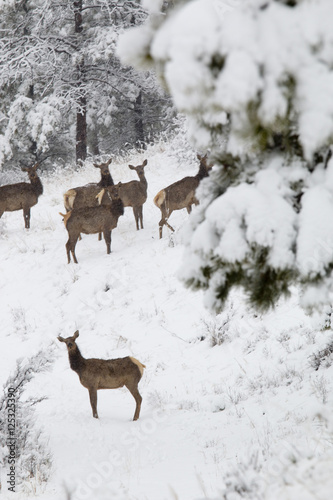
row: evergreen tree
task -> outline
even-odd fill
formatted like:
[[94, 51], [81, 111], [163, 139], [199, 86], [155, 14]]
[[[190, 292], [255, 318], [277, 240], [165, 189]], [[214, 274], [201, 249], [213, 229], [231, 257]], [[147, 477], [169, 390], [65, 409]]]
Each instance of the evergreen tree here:
[[[206, 290], [206, 302], [212, 309], [221, 310], [232, 288], [242, 288], [253, 306], [262, 310], [274, 305], [282, 295], [288, 295], [293, 284], [302, 285], [302, 304], [310, 309], [332, 301], [333, 287], [332, 273], [333, 265], [333, 163], [331, 151], [333, 136], [333, 38], [329, 20], [333, 15], [333, 3], [329, 0], [276, 0], [240, 2], [236, 0], [204, 0], [175, 2], [176, 9], [167, 9], [167, 16], [157, 11], [156, 3], [146, 0], [145, 5], [151, 10], [149, 26], [134, 28], [122, 36], [118, 50], [123, 61], [145, 67], [152, 65], [158, 69], [163, 84], [169, 91], [179, 111], [187, 114], [190, 124], [190, 135], [194, 146], [201, 151], [209, 149], [216, 166], [209, 179], [203, 182], [200, 190], [201, 206], [191, 219], [187, 234], [187, 247], [181, 277], [189, 287]], [[159, 7], [163, 10], [163, 2], [158, 2]]]
[[[156, 85], [152, 74], [139, 75], [131, 68], [122, 66], [115, 54], [116, 42], [119, 33], [124, 27], [143, 23], [147, 13], [137, 1], [116, 2], [108, 0], [72, 0], [60, 1], [25, 0], [24, 2], [6, 1], [0, 3], [0, 50], [2, 55], [0, 63], [0, 126], [0, 165], [12, 158], [14, 163], [21, 159], [27, 163], [35, 161], [46, 155], [68, 161], [73, 159], [73, 151], [77, 163], [84, 161], [87, 155], [115, 152], [129, 143], [133, 144], [149, 140], [153, 112], [167, 116], [170, 103]], [[171, 122], [163, 123], [161, 119], [152, 133], [157, 134]]]

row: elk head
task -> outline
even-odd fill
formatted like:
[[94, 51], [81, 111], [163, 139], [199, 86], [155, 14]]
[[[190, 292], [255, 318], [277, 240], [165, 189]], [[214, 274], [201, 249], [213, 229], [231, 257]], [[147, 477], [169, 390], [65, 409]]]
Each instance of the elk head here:
[[64, 338], [60, 336], [58, 336], [58, 340], [65, 343], [68, 350], [68, 352], [70, 352], [75, 351], [77, 346], [76, 345], [75, 341], [79, 335], [79, 331], [77, 330], [72, 337]]

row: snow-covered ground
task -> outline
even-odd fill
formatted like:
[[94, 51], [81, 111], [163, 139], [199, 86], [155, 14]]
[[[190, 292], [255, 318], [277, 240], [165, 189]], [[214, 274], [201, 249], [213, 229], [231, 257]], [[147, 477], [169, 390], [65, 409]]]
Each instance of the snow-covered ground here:
[[[186, 500], [203, 498], [254, 499], [331, 500], [333, 470], [331, 428], [325, 417], [332, 409], [332, 367], [321, 367], [316, 372], [310, 359], [331, 340], [332, 334], [315, 327], [299, 308], [296, 290], [289, 301], [280, 303], [276, 310], [262, 316], [254, 315], [247, 307], [241, 294], [235, 292], [225, 311], [216, 317], [203, 308], [202, 294], [185, 290], [176, 277], [182, 261], [181, 229], [188, 219], [187, 211], [175, 212], [169, 221], [178, 230], [172, 235], [166, 227], [162, 241], [158, 237], [159, 210], [153, 205], [153, 197], [161, 188], [188, 174], [195, 174], [199, 166], [194, 153], [185, 154], [175, 145], [158, 144], [146, 152], [113, 161], [111, 171], [115, 182], [134, 178], [127, 164], [139, 165], [147, 157], [148, 199], [144, 207], [144, 230], [136, 231], [132, 210], [128, 207], [112, 235], [112, 254], [107, 256], [104, 242], [99, 242], [96, 235], [84, 235], [75, 248], [79, 264], [67, 264], [65, 245], [68, 236], [58, 211], [63, 211], [62, 194], [69, 188], [98, 180], [98, 172], [90, 165], [79, 171], [57, 171], [51, 175], [42, 174], [44, 193], [36, 207], [32, 208], [31, 229], [25, 231], [22, 212], [6, 213], [0, 221], [0, 330], [1, 348], [0, 385], [14, 372], [17, 358], [33, 356], [40, 348], [49, 349], [54, 360], [51, 371], [37, 374], [27, 387], [27, 395], [48, 397], [36, 406], [36, 424], [48, 438], [53, 464], [49, 482], [45, 486], [31, 481], [17, 497], [24, 498], [33, 493], [41, 500], [110, 500]], [[87, 390], [80, 385], [77, 375], [70, 369], [65, 345], [58, 342], [56, 336], [71, 336], [77, 328], [81, 332], [77, 342], [84, 357], [110, 358], [133, 355], [147, 366], [139, 387], [143, 398], [140, 420], [133, 422], [134, 400], [127, 390], [98, 391], [99, 420], [93, 419]], [[2, 469], [2, 497], [13, 498], [13, 493], [7, 492]]]

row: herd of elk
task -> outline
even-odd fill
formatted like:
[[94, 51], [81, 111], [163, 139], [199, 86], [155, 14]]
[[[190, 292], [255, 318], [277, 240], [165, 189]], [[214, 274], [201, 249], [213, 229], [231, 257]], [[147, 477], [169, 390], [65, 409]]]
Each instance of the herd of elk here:
[[[103, 233], [109, 255], [111, 251], [111, 231], [117, 227], [119, 217], [124, 214], [124, 207], [132, 207], [137, 230], [143, 229], [143, 205], [147, 199], [147, 182], [144, 171], [147, 161], [137, 166], [128, 165], [130, 169], [135, 171], [140, 179], [114, 185], [109, 169], [111, 159], [105, 163], [93, 165], [101, 171], [101, 180], [97, 183], [70, 189], [63, 195], [66, 213], [62, 215], [68, 235], [66, 246], [68, 264], [73, 256], [74, 263], [78, 262], [75, 253], [75, 247], [81, 233], [88, 234]], [[97, 391], [101, 389], [113, 389], [126, 386], [136, 401], [136, 406], [133, 420], [139, 419], [142, 399], [138, 389], [138, 385], [142, 377], [145, 365], [131, 356], [115, 359], [87, 359], [83, 357], [76, 343], [80, 331], [76, 331], [72, 337], [64, 338], [58, 335], [58, 340], [66, 344], [71, 369], [78, 374], [81, 384], [88, 389], [93, 416], [98, 419], [97, 406]], [[186, 208], [189, 214], [193, 204], [197, 205], [196, 190], [201, 180], [208, 175], [212, 165], [207, 163], [207, 156], [198, 155], [200, 166], [196, 175], [185, 177], [158, 192], [154, 199], [155, 205], [160, 209], [162, 217], [159, 223], [159, 235], [161, 239], [164, 224], [174, 231], [168, 220], [173, 211]], [[21, 169], [29, 174], [30, 184], [22, 182], [9, 185], [0, 186], [0, 217], [7, 211], [23, 210], [25, 228], [30, 228], [30, 208], [37, 204], [39, 196], [43, 193], [43, 186], [37, 174], [38, 163], [30, 167], [25, 167]]]
[[21, 182], [2, 186], [0, 186], [0, 219], [4, 212], [23, 210], [24, 221], [25, 223], [25, 228], [30, 229], [30, 208], [37, 204], [39, 196], [43, 194], [43, 187], [40, 179], [37, 173], [38, 163], [37, 163], [31, 167], [22, 167], [22, 171], [27, 172], [29, 177], [30, 183]]
[[139, 419], [142, 399], [138, 389], [138, 385], [142, 377], [145, 366], [135, 358], [128, 356], [124, 358], [112, 359], [105, 360], [92, 358], [86, 360], [82, 355], [75, 341], [79, 335], [79, 331], [76, 331], [72, 337], [64, 338], [58, 335], [58, 340], [65, 343], [68, 351], [69, 361], [71, 369], [78, 374], [81, 384], [88, 389], [93, 417], [98, 419], [97, 406], [97, 391], [101, 389], [113, 389], [120, 388], [125, 386], [133, 396], [136, 402], [136, 407], [133, 420]]
[[[98, 164], [93, 165], [101, 170], [101, 180], [97, 183], [93, 183], [83, 186], [70, 189], [64, 194], [64, 205], [67, 212], [71, 210], [86, 207], [94, 207], [100, 205], [109, 205], [111, 201], [108, 194], [107, 188], [115, 184], [109, 170], [109, 166], [112, 160], [110, 159], [107, 163]], [[148, 163], [146, 159], [142, 165], [135, 166], [129, 165], [129, 168], [136, 171], [140, 181], [134, 180], [126, 183], [122, 183], [120, 191], [120, 197], [122, 200], [124, 207], [132, 207], [137, 228], [139, 230], [139, 219], [141, 224], [141, 229], [143, 226], [142, 207], [147, 198], [147, 181], [144, 172], [144, 168]], [[102, 188], [103, 188], [103, 196], [98, 196]]]
[[[86, 207], [93, 207], [98, 206], [97, 197], [103, 187], [104, 188], [115, 185], [108, 167], [112, 161], [112, 157], [108, 161], [101, 164], [93, 163], [93, 166], [100, 169], [101, 178], [98, 183], [90, 183], [86, 185], [72, 188], [65, 192], [63, 196], [66, 213], [74, 209], [80, 209]], [[108, 202], [108, 197], [104, 202], [104, 204]], [[101, 240], [101, 233], [99, 233], [99, 240]]]
[[[81, 233], [90, 234], [99, 234], [99, 240], [103, 232], [107, 248], [107, 253], [111, 253], [111, 231], [117, 227], [118, 219], [124, 212], [124, 207], [132, 207], [137, 230], [143, 229], [143, 206], [147, 199], [147, 182], [144, 169], [149, 161], [145, 160], [139, 166], [127, 165], [130, 169], [136, 171], [140, 180], [134, 180], [115, 186], [109, 168], [112, 158], [106, 162], [92, 165], [100, 170], [101, 178], [99, 182], [85, 185], [70, 189], [64, 194], [64, 205], [67, 213], [62, 215], [69, 237], [66, 245], [67, 259], [70, 264], [72, 254], [74, 263], [78, 263], [75, 253], [75, 247]], [[154, 204], [161, 210], [161, 219], [159, 223], [159, 235], [161, 239], [164, 224], [172, 231], [175, 231], [168, 221], [173, 211], [185, 208], [189, 214], [193, 206], [199, 203], [196, 196], [196, 190], [201, 180], [208, 175], [212, 165], [207, 163], [207, 155], [203, 156], [196, 154], [200, 164], [197, 174], [193, 176], [187, 176], [159, 191], [154, 198]], [[22, 183], [0, 186], [0, 218], [5, 211], [14, 211], [22, 209], [26, 228], [30, 228], [30, 208], [38, 202], [38, 198], [43, 192], [43, 186], [36, 172], [38, 163], [30, 167], [25, 167], [21, 169], [27, 172], [31, 183]]]

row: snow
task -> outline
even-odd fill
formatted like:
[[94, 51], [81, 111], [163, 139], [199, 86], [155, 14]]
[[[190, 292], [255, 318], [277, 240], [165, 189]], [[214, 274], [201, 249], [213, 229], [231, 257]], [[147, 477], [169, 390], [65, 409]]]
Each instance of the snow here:
[[272, 169], [268, 169], [256, 174], [257, 183], [252, 185], [245, 184], [229, 188], [225, 194], [212, 202], [205, 212], [205, 221], [200, 224], [194, 232], [190, 243], [191, 251], [199, 254], [211, 251], [220, 258], [233, 263], [242, 261], [249, 255], [254, 244], [264, 247], [272, 247], [272, 252], [270, 258], [271, 265], [276, 268], [289, 267], [293, 264], [294, 259], [291, 249], [296, 238], [296, 216], [289, 204], [279, 196], [279, 185], [280, 177], [277, 172]]
[[[218, 122], [222, 110], [231, 113], [230, 128], [231, 132], [228, 149], [232, 153], [241, 152], [240, 143], [236, 149], [237, 136], [245, 147], [248, 140], [249, 118], [248, 107], [258, 104], [256, 119], [264, 126], [280, 132], [282, 126], [288, 126], [289, 119], [294, 121], [306, 159], [310, 161], [317, 150], [327, 144], [333, 133], [332, 35], [329, 20], [333, 14], [333, 3], [329, 0], [303, 1], [294, 9], [281, 2], [268, 1], [260, 10], [258, 0], [250, 0], [246, 2], [230, 2], [223, 0], [194, 0], [174, 9], [163, 22], [157, 22], [154, 15], [143, 27], [129, 30], [120, 37], [118, 52], [123, 62], [140, 66], [152, 58], [179, 111], [193, 117], [196, 127], [193, 137], [200, 143], [203, 131]], [[210, 140], [206, 141], [206, 148], [211, 147]]]
[[331, 192], [322, 185], [319, 185], [307, 191], [304, 195], [302, 202], [302, 211], [300, 217], [300, 229], [297, 242], [298, 246], [297, 257], [302, 270], [303, 274], [312, 274], [313, 277], [318, 274], [324, 274], [324, 270], [332, 263], [332, 254], [331, 250], [333, 241], [333, 232], [331, 229], [331, 222], [333, 214], [333, 197]]
[[[127, 208], [112, 236], [112, 254], [107, 256], [104, 242], [99, 242], [95, 236], [84, 236], [77, 246], [78, 265], [67, 263], [65, 249], [67, 235], [58, 211], [63, 211], [62, 195], [68, 188], [97, 180], [96, 171], [90, 164], [80, 170], [65, 169], [41, 175], [45, 192], [32, 210], [31, 230], [25, 230], [21, 212], [5, 213], [0, 221], [1, 349], [0, 384], [5, 383], [19, 357], [28, 358], [42, 348], [50, 351], [54, 360], [51, 372], [38, 373], [28, 386], [27, 395], [48, 396], [36, 408], [36, 424], [48, 438], [53, 464], [49, 483], [28, 485], [14, 497], [25, 499], [31, 495], [41, 500], [66, 500], [70, 491], [72, 500], [98, 500], [115, 499], [148, 500], [220, 498], [223, 493], [228, 500], [241, 498], [237, 492], [244, 483], [250, 492], [246, 498], [285, 499], [313, 498], [320, 477], [320, 500], [329, 500], [331, 492], [332, 445], [329, 436], [331, 422], [318, 419], [331, 414], [332, 366], [321, 366], [316, 372], [309, 362], [312, 355], [325, 347], [331, 336], [325, 331], [314, 326], [301, 310], [296, 289], [288, 302], [280, 302], [275, 311], [262, 315], [251, 314], [240, 291], [235, 291], [223, 312], [216, 317], [204, 308], [202, 292], [194, 293], [184, 289], [178, 278], [183, 257], [182, 232], [189, 219], [186, 210], [171, 215], [175, 235], [165, 229], [163, 240], [158, 238], [159, 212], [151, 200], [161, 188], [185, 176], [196, 173], [198, 165], [194, 152], [186, 155], [178, 143], [151, 146], [145, 154], [132, 153], [128, 158], [115, 158], [110, 167], [115, 182], [134, 178], [127, 164], [140, 164], [147, 157], [148, 199], [144, 207], [144, 230], [136, 231], [132, 210]], [[70, 369], [66, 349], [55, 337], [71, 336], [77, 328], [81, 332], [77, 342], [84, 356], [106, 358], [133, 355], [147, 366], [139, 387], [143, 397], [140, 420], [133, 422], [134, 400], [125, 389], [98, 392], [99, 421], [92, 418], [87, 390], [80, 385], [77, 375]], [[268, 179], [259, 175], [256, 186], [249, 186], [248, 194], [263, 202], [261, 188]], [[272, 201], [280, 185], [277, 175], [271, 186], [271, 208], [279, 211]], [[12, 498], [2, 475], [2, 497]], [[242, 210], [234, 203], [233, 210]]]

